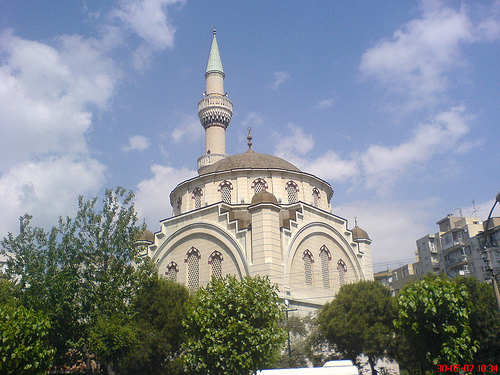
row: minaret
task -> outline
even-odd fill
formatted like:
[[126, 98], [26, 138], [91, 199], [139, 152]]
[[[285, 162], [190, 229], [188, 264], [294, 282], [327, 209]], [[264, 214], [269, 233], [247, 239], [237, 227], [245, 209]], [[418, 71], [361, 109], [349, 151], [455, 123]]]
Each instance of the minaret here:
[[213, 39], [206, 72], [205, 74], [206, 84], [206, 90], [203, 97], [198, 104], [198, 115], [202, 125], [205, 130], [205, 154], [198, 158], [198, 174], [206, 167], [226, 157], [225, 133], [231, 119], [233, 111], [233, 103], [228, 99], [224, 89], [224, 79], [225, 75], [223, 69], [216, 38], [216, 31], [214, 27], [213, 34]]

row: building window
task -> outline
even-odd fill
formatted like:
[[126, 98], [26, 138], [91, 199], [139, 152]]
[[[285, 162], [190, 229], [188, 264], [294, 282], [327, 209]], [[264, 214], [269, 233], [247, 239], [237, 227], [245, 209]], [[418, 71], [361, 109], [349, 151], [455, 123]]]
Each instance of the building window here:
[[203, 194], [201, 188], [198, 187], [193, 190], [193, 197], [195, 205], [195, 209], [197, 209], [201, 208], [201, 199]]
[[312, 263], [314, 263], [314, 260], [312, 254], [309, 250], [305, 250], [303, 254], [304, 267], [305, 273], [305, 284], [308, 285], [312, 285], [313, 283], [312, 268]]
[[289, 204], [294, 203], [298, 201], [297, 196], [298, 191], [299, 191], [298, 187], [296, 183], [292, 181], [288, 181], [286, 184], [286, 189], [288, 198], [288, 202]]
[[187, 263], [187, 283], [189, 291], [194, 291], [199, 288], [199, 260], [201, 257], [200, 252], [196, 248], [192, 247], [188, 252], [186, 256], [185, 262]]
[[228, 181], [222, 181], [224, 182], [220, 183], [218, 191], [221, 193], [221, 199], [224, 203], [231, 204], [231, 190], [233, 189], [232, 184]]
[[183, 198], [179, 197], [177, 199], [177, 210], [181, 210], [182, 204], [182, 199]]
[[212, 277], [218, 278], [222, 278], [222, 264], [223, 258], [221, 253], [217, 251], [215, 251], [210, 255], [208, 264], [211, 265], [211, 269]]
[[167, 266], [167, 270], [166, 270], [165, 274], [169, 280], [176, 282], [177, 282], [177, 275], [179, 271], [179, 267], [178, 266], [175, 262], [171, 261]]
[[261, 178], [257, 178], [259, 179], [254, 180], [251, 187], [252, 188], [254, 189], [254, 194], [257, 194], [268, 189], [268, 186], [265, 180]]
[[325, 245], [323, 245], [320, 249], [321, 270], [322, 274], [323, 287], [326, 288], [330, 288], [330, 268], [329, 263], [331, 260], [331, 256], [329, 251]]
[[319, 189], [315, 187], [312, 192], [313, 200], [313, 205], [314, 207], [318, 207], [320, 198], [320, 194]]
[[341, 258], [337, 263], [337, 270], [338, 270], [340, 286], [344, 285], [345, 283], [345, 275], [347, 272], [347, 268], [345, 263]]

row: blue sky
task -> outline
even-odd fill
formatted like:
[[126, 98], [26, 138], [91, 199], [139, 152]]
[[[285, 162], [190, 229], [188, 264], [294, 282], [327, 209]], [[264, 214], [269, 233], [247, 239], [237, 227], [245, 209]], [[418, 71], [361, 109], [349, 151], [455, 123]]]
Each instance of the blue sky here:
[[251, 126], [255, 151], [277, 155], [330, 182], [335, 192], [332, 203], [334, 213], [358, 224], [371, 235], [373, 261], [376, 271], [414, 261], [415, 240], [438, 229], [435, 222], [450, 213], [486, 217], [500, 186], [500, 71], [500, 1], [389, 1], [343, 0], [326, 2], [123, 0], [49, 1], [21, 0], [0, 2], [0, 236], [17, 229], [19, 216], [28, 211], [38, 226], [54, 225], [58, 216], [75, 214], [77, 195], [95, 196], [108, 187], [123, 186], [136, 192], [136, 209], [152, 231], [159, 229], [158, 221], [171, 215], [169, 192], [178, 182], [195, 175], [196, 161], [203, 151], [203, 133], [195, 110], [204, 88], [204, 76], [214, 25], [226, 76], [225, 87], [236, 109], [227, 132], [227, 153], [234, 154], [246, 151], [246, 127]]

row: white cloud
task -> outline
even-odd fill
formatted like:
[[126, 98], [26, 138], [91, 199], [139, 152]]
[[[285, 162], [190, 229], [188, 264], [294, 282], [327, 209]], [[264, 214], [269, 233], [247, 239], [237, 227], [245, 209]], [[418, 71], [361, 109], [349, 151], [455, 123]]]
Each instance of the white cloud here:
[[396, 93], [401, 100], [406, 101], [407, 109], [420, 108], [425, 105], [432, 105], [440, 101], [439, 94], [443, 93], [449, 86], [450, 82], [447, 74], [454, 68], [462, 66], [465, 62], [460, 49], [461, 43], [475, 41], [473, 24], [467, 14], [464, 6], [458, 10], [446, 6], [440, 1], [423, 1], [423, 17], [411, 21], [399, 28], [390, 39], [384, 39], [374, 47], [367, 50], [363, 56], [360, 66], [360, 70], [365, 77], [371, 77], [377, 80], [392, 93]]
[[122, 146], [122, 151], [127, 152], [134, 150], [138, 151], [142, 151], [146, 150], [149, 146], [150, 145], [150, 141], [147, 137], [138, 135], [135, 135], [129, 138], [129, 144], [127, 145]]
[[112, 15], [118, 18], [134, 32], [143, 39], [150, 45], [156, 49], [161, 50], [173, 46], [174, 40], [175, 28], [167, 18], [166, 7], [170, 5], [184, 2], [177, 0], [122, 0], [120, 3], [120, 8], [115, 10]]
[[181, 120], [179, 126], [174, 129], [171, 134], [171, 137], [174, 143], [177, 144], [187, 139], [191, 142], [199, 140], [202, 134], [202, 126], [198, 118], [194, 116], [190, 115], [182, 115]]
[[266, 116], [259, 112], [250, 112], [244, 119], [242, 122], [242, 125], [247, 128], [250, 127], [254, 128], [263, 125], [265, 122]]
[[280, 71], [276, 71], [278, 72], [274, 72], [274, 80], [272, 84], [271, 83], [271, 88], [274, 90], [278, 90], [281, 85], [289, 80], [290, 76], [290, 74], [286, 72]]
[[380, 192], [387, 192], [396, 180], [404, 177], [410, 166], [416, 163], [423, 163], [444, 152], [452, 151], [460, 145], [461, 138], [469, 132], [468, 119], [464, 107], [460, 106], [438, 114], [427, 123], [421, 123], [413, 133], [413, 137], [397, 146], [392, 147], [376, 145], [370, 145], [367, 150], [360, 155], [360, 161], [367, 183], [367, 187], [376, 189]]
[[334, 104], [336, 99], [334, 98], [327, 98], [329, 99], [324, 99], [318, 102], [317, 107], [318, 108], [323, 109], [332, 107]]
[[[197, 175], [196, 171], [185, 168], [177, 169], [171, 167], [167, 167], [155, 164], [151, 168], [154, 178], [140, 182], [137, 187], [135, 201], [135, 206], [140, 218], [146, 218], [150, 226], [157, 225], [158, 221], [171, 216], [172, 210], [170, 203], [170, 193], [178, 183], [193, 177]], [[155, 231], [154, 227], [150, 227], [151, 231]]]
[[3, 161], [0, 171], [5, 171], [18, 162], [34, 155], [42, 155], [46, 153], [65, 153], [76, 154], [88, 152], [84, 135], [91, 125], [92, 113], [88, 107], [105, 108], [112, 94], [118, 78], [113, 62], [100, 53], [98, 44], [93, 40], [83, 40], [78, 37], [60, 37], [58, 48], [41, 43], [20, 38], [7, 31], [0, 35], [0, 51], [5, 56], [0, 67], [0, 127], [2, 135], [0, 139], [0, 155]]
[[77, 199], [79, 195], [94, 196], [103, 184], [105, 167], [96, 160], [87, 158], [74, 158], [70, 156], [62, 156], [60, 157], [46, 157], [37, 161], [20, 163], [1, 175], [0, 180], [0, 225], [0, 236], [4, 236], [7, 231], [14, 231], [18, 229], [18, 220], [21, 215], [28, 213], [34, 216], [33, 223], [38, 226], [49, 227], [57, 224], [58, 217], [68, 215], [75, 212], [77, 208]]
[[[372, 261], [376, 271], [386, 269], [388, 264], [398, 260], [404, 264], [416, 261], [414, 254], [416, 248], [415, 241], [429, 233], [434, 233], [437, 228], [429, 227], [422, 224], [434, 220], [431, 212], [433, 207], [438, 206], [438, 200], [433, 197], [424, 201], [358, 201], [343, 205], [333, 207], [333, 212], [349, 220], [349, 228], [354, 227], [354, 217], [357, 217], [358, 225], [367, 232], [372, 241]], [[392, 264], [388, 268], [399, 266]]]
[[319, 157], [312, 159], [306, 155], [314, 148], [314, 139], [312, 134], [307, 134], [299, 127], [292, 124], [288, 126], [290, 135], [275, 135], [276, 143], [275, 154], [291, 162], [302, 170], [332, 181], [344, 181], [355, 178], [365, 183], [366, 188], [375, 190], [382, 195], [389, 193], [396, 181], [404, 179], [415, 165], [423, 165], [443, 153], [464, 153], [476, 145], [464, 139], [470, 128], [468, 124], [472, 117], [467, 114], [463, 106], [458, 106], [437, 114], [426, 123], [422, 123], [413, 131], [413, 135], [406, 141], [395, 146], [377, 145], [371, 144], [366, 150], [351, 154], [346, 159], [333, 150], [328, 150]]

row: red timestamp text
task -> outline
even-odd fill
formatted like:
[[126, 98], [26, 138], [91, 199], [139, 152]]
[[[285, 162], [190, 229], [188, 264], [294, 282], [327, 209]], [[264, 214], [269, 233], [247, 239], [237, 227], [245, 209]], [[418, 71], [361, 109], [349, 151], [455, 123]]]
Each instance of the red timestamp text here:
[[437, 373], [444, 372], [457, 372], [457, 373], [462, 371], [466, 373], [471, 372], [498, 372], [499, 366], [500, 365], [484, 364], [475, 365], [471, 364], [459, 365], [455, 365], [437, 364]]

